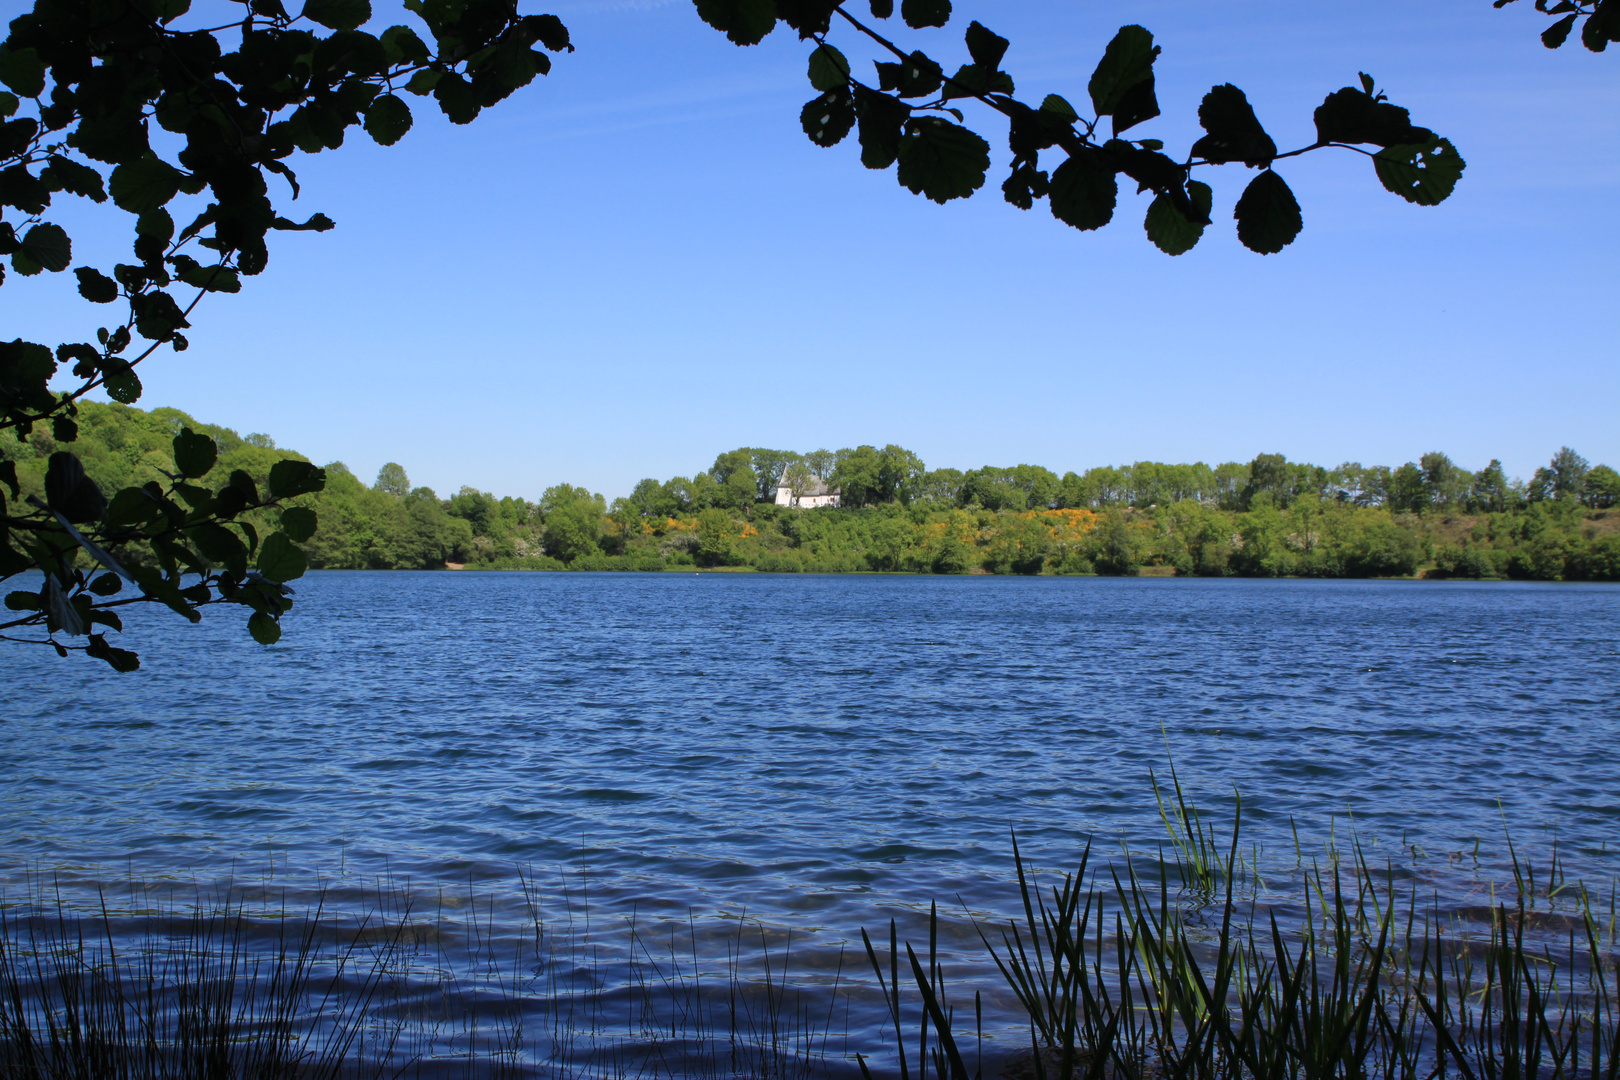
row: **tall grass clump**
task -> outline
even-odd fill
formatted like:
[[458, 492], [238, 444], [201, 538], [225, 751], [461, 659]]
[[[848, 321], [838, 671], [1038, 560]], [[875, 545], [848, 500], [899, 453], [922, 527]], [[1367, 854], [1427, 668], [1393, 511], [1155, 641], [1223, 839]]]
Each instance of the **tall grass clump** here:
[[362, 894], [360, 915], [333, 913], [324, 892], [305, 910], [227, 886], [219, 894], [151, 903], [133, 895], [123, 907], [76, 910], [56, 893], [0, 908], [0, 1080], [377, 1080], [405, 1077], [765, 1077], [804, 1080], [843, 1058], [841, 962], [800, 957], [792, 936], [739, 917], [718, 929], [689, 920], [646, 927], [635, 917], [592, 921], [590, 910], [565, 888], [566, 914], [553, 924], [541, 917], [539, 892], [525, 876], [522, 927], [475, 894], [418, 897], [404, 884], [385, 882]]
[[240, 895], [207, 910], [168, 910], [140, 919], [141, 929], [131, 937], [104, 905], [97, 915], [74, 914], [58, 902], [54, 911], [0, 908], [0, 1076], [8, 1080], [107, 1080], [335, 1077], [352, 1072], [355, 1061], [387, 1062], [400, 1026], [374, 1022], [369, 1009], [399, 958], [404, 926], [329, 918], [321, 908], [295, 921], [284, 908], [267, 919], [250, 914]]
[[[1014, 864], [1023, 918], [978, 928], [984, 948], [1027, 1020], [1029, 1049], [1015, 1070], [1038, 1080], [1429, 1080], [1454, 1076], [1465, 1080], [1620, 1079], [1620, 986], [1611, 895], [1606, 926], [1578, 883], [1573, 914], [1534, 910], [1534, 873], [1512, 854], [1517, 900], [1493, 904], [1472, 924], [1370, 864], [1362, 848], [1299, 875], [1296, 898], [1261, 906], [1257, 888], [1245, 902], [1234, 889], [1242, 876], [1236, 818], [1223, 859], [1208, 861], [1209, 832], [1187, 805], [1177, 783], [1174, 811], [1165, 815], [1176, 854], [1148, 881], [1128, 853], [1122, 864], [1097, 871], [1088, 845], [1075, 870], [1041, 890], [1013, 839]], [[908, 1068], [898, 1000], [899, 952], [891, 933], [887, 982], [878, 949], [865, 945], [890, 1007], [902, 1080], [925, 1080], [930, 1063], [940, 1080], [978, 1080], [983, 1070], [968, 1067], [959, 1027], [942, 1007], [942, 980], [905, 945], [914, 987], [924, 1003], [915, 1026], [918, 1049]], [[1218, 903], [1218, 920], [1207, 919], [1209, 901]], [[1222, 882], [1222, 895], [1209, 897], [1210, 882]]]

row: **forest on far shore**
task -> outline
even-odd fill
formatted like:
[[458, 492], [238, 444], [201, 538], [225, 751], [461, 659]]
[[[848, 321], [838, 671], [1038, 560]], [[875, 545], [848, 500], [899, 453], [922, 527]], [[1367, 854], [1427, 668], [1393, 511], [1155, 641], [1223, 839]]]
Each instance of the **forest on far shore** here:
[[[341, 463], [327, 463], [327, 489], [297, 500], [318, 510], [320, 528], [303, 546], [312, 567], [362, 569], [486, 568], [490, 569], [655, 570], [698, 567], [785, 572], [865, 572], [1367, 577], [1405, 576], [1620, 581], [1620, 474], [1563, 446], [1528, 480], [1507, 477], [1495, 459], [1472, 472], [1436, 451], [1399, 466], [1317, 466], [1263, 453], [1248, 463], [1103, 466], [1061, 475], [1037, 465], [928, 470], [914, 453], [892, 445], [805, 453], [749, 448], [726, 452], [694, 476], [644, 480], [616, 500], [561, 482], [546, 489], [538, 502], [463, 488], [447, 498], [412, 484], [403, 468], [391, 462], [368, 484]], [[180, 410], [83, 403], [74, 451], [104, 491], [142, 483], [173, 471], [171, 440], [183, 425], [215, 438], [222, 476], [240, 468], [262, 484], [275, 461], [301, 457], [268, 437], [196, 422]], [[0, 460], [15, 460], [25, 490], [41, 491], [46, 458], [57, 449], [48, 431], [36, 429], [25, 443], [0, 443]], [[844, 506], [809, 510], [775, 505], [779, 485], [804, 494], [825, 485], [841, 491]]]

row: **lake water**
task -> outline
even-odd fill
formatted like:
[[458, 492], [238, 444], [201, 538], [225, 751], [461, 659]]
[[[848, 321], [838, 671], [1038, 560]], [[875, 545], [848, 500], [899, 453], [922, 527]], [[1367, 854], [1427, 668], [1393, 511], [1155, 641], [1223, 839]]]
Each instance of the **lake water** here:
[[1103, 852], [1150, 851], [1165, 839], [1148, 776], [1173, 761], [1190, 796], [1226, 830], [1234, 788], [1243, 795], [1244, 845], [1265, 873], [1358, 835], [1376, 860], [1396, 859], [1461, 901], [1504, 870], [1506, 828], [1521, 854], [1545, 859], [1555, 839], [1572, 873], [1606, 885], [1620, 866], [1620, 588], [1605, 585], [952, 577], [326, 572], [303, 578], [281, 645], [261, 649], [240, 629], [238, 612], [213, 610], [197, 628], [156, 611], [133, 620], [145, 667], [121, 677], [94, 662], [9, 646], [0, 751], [0, 877], [16, 895], [26, 875], [53, 874], [69, 891], [127, 878], [188, 881], [270, 873], [295, 891], [370, 874], [483, 889], [500, 914], [521, 894], [520, 871], [539, 883], [542, 906], [562, 904], [559, 882], [582, 880], [597, 911], [747, 916], [829, 945], [934, 899], [984, 912], [1012, 912], [1009, 829], [1036, 864], [1066, 866], [1089, 836]]

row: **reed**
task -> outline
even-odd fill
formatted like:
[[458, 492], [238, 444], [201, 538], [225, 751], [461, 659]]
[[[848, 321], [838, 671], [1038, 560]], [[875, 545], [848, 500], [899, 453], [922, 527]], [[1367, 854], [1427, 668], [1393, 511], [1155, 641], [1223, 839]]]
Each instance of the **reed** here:
[[217, 894], [128, 904], [116, 912], [104, 897], [95, 912], [73, 911], [59, 893], [0, 908], [0, 1080], [377, 1080], [401, 1077], [762, 1077], [803, 1080], [844, 1059], [846, 1035], [838, 1025], [842, 964], [825, 971], [801, 969], [791, 936], [739, 917], [718, 933], [694, 919], [647, 928], [635, 915], [594, 925], [582, 897], [565, 889], [566, 915], [554, 925], [543, 920], [533, 878], [523, 877], [525, 931], [514, 935], [486, 896], [436, 894], [426, 904], [404, 884], [384, 881], [363, 896], [361, 916], [333, 914], [324, 895], [307, 911], [249, 898], [251, 890], [227, 886]]
[[[543, 1076], [549, 1078], [755, 1077], [794, 1080], [857, 1074], [868, 1080], [981, 1080], [1009, 1066], [1008, 1037], [1028, 1045], [1011, 1067], [1042, 1080], [1620, 1080], [1620, 987], [1614, 889], [1602, 902], [1570, 876], [1556, 849], [1545, 868], [1523, 861], [1509, 838], [1512, 880], [1502, 899], [1476, 910], [1444, 907], [1352, 841], [1317, 864], [1300, 856], [1287, 893], [1268, 892], [1242, 854], [1240, 801], [1225, 842], [1187, 797], [1174, 770], [1159, 803], [1169, 845], [1151, 862], [1126, 853], [1106, 865], [1086, 845], [1073, 870], [1043, 881], [1012, 836], [1013, 918], [951, 924], [930, 905], [924, 945], [905, 942], [893, 918], [884, 941], [859, 931], [868, 973], [846, 972], [841, 951], [807, 950], [790, 934], [741, 917], [716, 920], [594, 917], [583, 888], [563, 885], [559, 920], [531, 874], [523, 876], [517, 915], [473, 888], [424, 896], [389, 880], [361, 892], [357, 915], [324, 898], [299, 911], [267, 892], [226, 887], [216, 894], [75, 911], [49, 889], [0, 911], [0, 1080], [261, 1080]], [[983, 962], [956, 957], [948, 980], [940, 937], [970, 930]], [[859, 1029], [880, 1035], [854, 1045], [850, 1010]]]
[[[1362, 847], [1301, 875], [1294, 918], [1279, 903], [1262, 910], [1254, 894], [1241, 910], [1238, 813], [1224, 858], [1209, 860], [1211, 831], [1190, 809], [1177, 781], [1174, 808], [1163, 816], [1177, 855], [1150, 883], [1139, 877], [1134, 859], [1099, 874], [1086, 847], [1075, 870], [1042, 892], [1013, 839], [1014, 864], [1024, 919], [979, 931], [985, 950], [1028, 1019], [1030, 1069], [1038, 1080], [1425, 1080], [1457, 1075], [1463, 1080], [1620, 1079], [1620, 965], [1616, 961], [1612, 892], [1606, 929], [1583, 885], [1567, 882], [1555, 857], [1541, 879], [1511, 848], [1517, 901], [1494, 904], [1481, 934], [1398, 883], [1392, 867], [1375, 870]], [[918, 1026], [924, 1043], [932, 1029], [941, 1080], [978, 1080], [957, 1051], [950, 1012], [928, 1007]], [[1221, 882], [1218, 928], [1190, 925], [1188, 911], [1209, 904], [1212, 882]], [[1551, 900], [1567, 888], [1576, 890], [1576, 915], [1534, 910], [1536, 895]], [[914, 983], [926, 1002], [935, 979], [907, 947]], [[871, 963], [881, 983], [883, 960], [863, 934]], [[889, 984], [895, 983], [897, 951], [891, 927]], [[885, 987], [898, 1028], [898, 986]]]

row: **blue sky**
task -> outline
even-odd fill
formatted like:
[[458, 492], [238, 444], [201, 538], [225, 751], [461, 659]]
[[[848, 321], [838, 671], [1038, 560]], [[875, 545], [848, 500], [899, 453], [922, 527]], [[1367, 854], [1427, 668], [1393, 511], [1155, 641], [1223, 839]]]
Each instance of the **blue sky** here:
[[[1454, 198], [1437, 208], [1415, 208], [1383, 190], [1363, 157], [1335, 150], [1278, 165], [1304, 206], [1305, 232], [1284, 253], [1261, 258], [1236, 243], [1230, 208], [1251, 174], [1237, 165], [1215, 170], [1216, 222], [1195, 251], [1172, 260], [1144, 240], [1145, 197], [1124, 195], [1113, 225], [1087, 235], [1000, 201], [1005, 131], [988, 115], [969, 116], [994, 144], [992, 179], [976, 197], [940, 208], [859, 165], [854, 142], [820, 150], [798, 130], [807, 48], [782, 27], [757, 48], [738, 49], [699, 21], [689, 3], [567, 1], [547, 6], [570, 26], [578, 51], [470, 126], [456, 128], [417, 106], [417, 128], [390, 150], [355, 134], [341, 151], [300, 160], [299, 215], [321, 210], [339, 222], [333, 233], [279, 236], [267, 273], [198, 310], [190, 350], [143, 365], [144, 406], [172, 405], [243, 432], [261, 431], [321, 462], [341, 459], [368, 481], [390, 459], [444, 495], [463, 485], [530, 497], [563, 480], [618, 496], [642, 476], [688, 475], [741, 444], [799, 449], [899, 442], [934, 467], [1033, 462], [1061, 471], [1141, 460], [1243, 460], [1271, 451], [1318, 463], [1397, 464], [1438, 448], [1473, 470], [1496, 456], [1525, 476], [1563, 444], [1620, 467], [1615, 286], [1620, 256], [1620, 55], [1543, 49], [1535, 37], [1546, 22], [1525, 2], [1497, 12], [1484, 0], [1436, 4], [1231, 2], [1074, 3], [961, 0], [946, 30], [893, 32], [950, 65], [965, 60], [960, 31], [975, 17], [1013, 41], [1005, 62], [1027, 100], [1058, 91], [1079, 104], [1101, 48], [1119, 25], [1137, 21], [1156, 33], [1161, 117], [1132, 131], [1186, 152], [1201, 95], [1219, 81], [1240, 85], [1281, 147], [1312, 142], [1311, 110], [1364, 69], [1421, 123], [1450, 137], [1470, 163]], [[64, 276], [6, 282], [6, 322], [35, 340], [77, 340], [91, 329]], [[122, 217], [76, 219], [79, 261], [109, 264], [128, 241]], [[859, 65], [874, 54], [844, 33], [835, 38]], [[378, 27], [402, 19], [377, 0]]]

